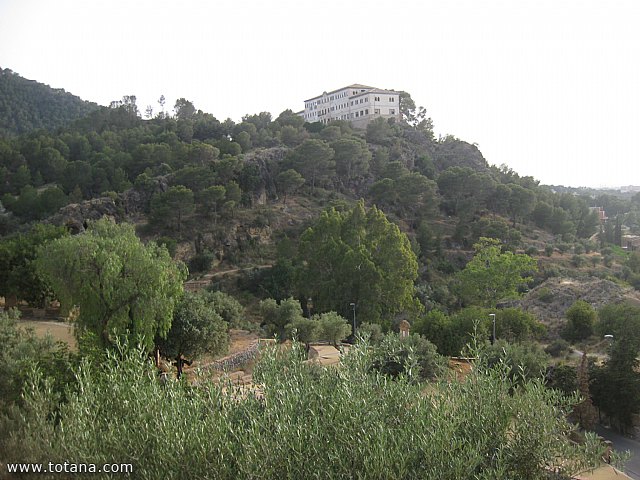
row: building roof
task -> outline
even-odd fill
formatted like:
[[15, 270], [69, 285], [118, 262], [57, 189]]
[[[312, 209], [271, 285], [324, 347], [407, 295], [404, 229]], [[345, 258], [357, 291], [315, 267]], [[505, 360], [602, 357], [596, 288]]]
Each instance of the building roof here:
[[362, 92], [352, 96], [351, 98], [359, 97], [360, 96], [373, 93], [384, 94], [395, 94], [397, 95], [401, 92], [390, 90], [389, 90], [373, 88], [374, 89], [369, 90], [365, 92]]
[[309, 99], [303, 101], [305, 101], [305, 102], [313, 100], [317, 98], [321, 98], [325, 95], [329, 95], [343, 90], [355, 88], [356, 89], [375, 89], [375, 87], [373, 87], [361, 84], [352, 84], [347, 86], [327, 92], [323, 92], [321, 95], [315, 96]]

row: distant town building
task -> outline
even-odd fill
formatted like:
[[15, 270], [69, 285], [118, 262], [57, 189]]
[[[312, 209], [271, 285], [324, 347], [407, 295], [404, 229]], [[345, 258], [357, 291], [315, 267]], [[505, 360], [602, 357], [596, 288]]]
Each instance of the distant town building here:
[[590, 211], [595, 211], [597, 215], [600, 222], [600, 223], [604, 223], [603, 224], [607, 222], [608, 218], [605, 211], [603, 207], [589, 207]]
[[363, 128], [371, 121], [377, 118], [394, 118], [400, 121], [400, 99], [399, 92], [358, 84], [353, 84], [312, 98], [305, 101], [305, 110], [299, 113], [307, 123], [320, 122], [326, 124], [335, 120], [342, 120], [349, 121], [354, 127]]
[[623, 248], [629, 251], [640, 251], [640, 236], [636, 235], [623, 235], [622, 240], [622, 244]]

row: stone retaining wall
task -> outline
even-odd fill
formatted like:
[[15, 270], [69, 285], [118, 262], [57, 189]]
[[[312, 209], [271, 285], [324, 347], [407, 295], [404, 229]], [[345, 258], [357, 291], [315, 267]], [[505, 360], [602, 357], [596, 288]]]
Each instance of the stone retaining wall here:
[[260, 351], [260, 340], [255, 340], [249, 347], [241, 351], [218, 360], [202, 366], [201, 368], [228, 372], [241, 369], [245, 365], [256, 360]]

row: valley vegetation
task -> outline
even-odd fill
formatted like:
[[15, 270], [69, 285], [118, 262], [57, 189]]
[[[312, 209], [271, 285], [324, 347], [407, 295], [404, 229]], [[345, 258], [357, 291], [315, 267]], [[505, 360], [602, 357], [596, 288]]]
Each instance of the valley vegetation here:
[[[56, 130], [4, 131], [0, 141], [0, 293], [7, 307], [44, 307], [58, 300], [61, 314], [74, 319], [77, 352], [22, 328], [16, 309], [0, 315], [5, 372], [0, 384], [5, 402], [0, 411], [4, 436], [0, 441], [0, 461], [90, 460], [96, 463], [135, 457], [138, 478], [179, 478], [188, 465], [195, 477], [216, 473], [216, 478], [379, 478], [381, 471], [394, 478], [546, 478], [553, 469], [566, 477], [598, 462], [603, 449], [589, 433], [573, 444], [574, 422], [591, 429], [597, 410], [620, 431], [631, 431], [640, 405], [640, 308], [622, 300], [595, 306], [576, 297], [557, 314], [561, 321], [538, 317], [522, 306], [527, 299], [552, 305], [556, 294], [549, 281], [563, 277], [603, 279], [628, 292], [640, 287], [640, 253], [622, 250], [622, 232], [640, 232], [640, 195], [600, 195], [544, 186], [505, 167], [489, 166], [477, 147], [452, 136], [435, 138], [431, 119], [403, 92], [401, 122], [378, 120], [357, 131], [346, 122], [307, 124], [291, 111], [246, 115], [240, 122], [220, 121], [182, 97], [169, 113], [163, 97], [141, 115], [133, 94]], [[263, 349], [252, 376], [263, 392], [259, 396], [200, 374], [181, 375], [185, 366], [225, 355], [231, 329], [249, 330], [276, 343]], [[352, 343], [336, 369], [305, 362], [314, 341], [338, 346], [347, 339]], [[466, 379], [452, 380], [445, 357], [473, 356], [473, 370]], [[175, 363], [178, 378], [161, 381], [149, 357]], [[601, 358], [573, 360], [570, 343]], [[589, 207], [595, 202], [612, 216], [605, 225]], [[408, 338], [396, 333], [405, 319], [412, 327]], [[195, 284], [205, 287], [192, 294], [183, 289]]]

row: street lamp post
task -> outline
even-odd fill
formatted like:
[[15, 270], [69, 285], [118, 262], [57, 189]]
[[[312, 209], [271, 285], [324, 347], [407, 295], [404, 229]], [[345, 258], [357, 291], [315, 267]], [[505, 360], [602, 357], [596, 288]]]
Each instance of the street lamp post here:
[[493, 313], [488, 315], [492, 318], [492, 332], [491, 345], [494, 345], [496, 338], [496, 314]]
[[352, 302], [350, 305], [352, 307], [353, 313], [353, 336], [355, 340], [356, 326], [356, 304]]

